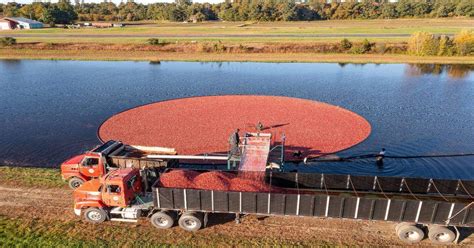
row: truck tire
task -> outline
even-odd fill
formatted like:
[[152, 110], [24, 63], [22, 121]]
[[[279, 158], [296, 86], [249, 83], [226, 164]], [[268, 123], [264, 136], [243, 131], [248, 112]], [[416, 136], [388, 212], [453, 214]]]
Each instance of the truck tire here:
[[404, 242], [412, 244], [417, 243], [424, 239], [425, 235], [422, 229], [421, 229], [414, 225], [408, 224], [406, 222], [406, 224], [398, 226], [397, 231], [397, 236], [398, 236], [400, 240], [404, 241]]
[[85, 182], [81, 179], [76, 177], [71, 177], [73, 178], [69, 179], [69, 183], [68, 181], [69, 186], [71, 189], [75, 189], [82, 185]]
[[107, 218], [107, 213], [103, 209], [95, 208], [88, 208], [84, 213], [84, 217], [86, 221], [92, 223], [96, 224], [104, 222]]
[[165, 229], [170, 228], [174, 225], [175, 221], [175, 214], [171, 212], [170, 212], [160, 211], [162, 212], [157, 212], [151, 216], [150, 220], [152, 225], [156, 227], [156, 228]]
[[456, 234], [451, 230], [447, 227], [441, 226], [430, 226], [428, 229], [428, 236], [431, 242], [437, 244], [447, 244], [451, 243], [455, 240], [456, 236]]
[[395, 230], [397, 234], [399, 229], [399, 228], [406, 225], [412, 225], [409, 223], [405, 222], [401, 222], [399, 223], [395, 226]]
[[203, 225], [203, 218], [201, 213], [184, 213], [179, 219], [178, 223], [181, 228], [187, 231], [198, 231]]

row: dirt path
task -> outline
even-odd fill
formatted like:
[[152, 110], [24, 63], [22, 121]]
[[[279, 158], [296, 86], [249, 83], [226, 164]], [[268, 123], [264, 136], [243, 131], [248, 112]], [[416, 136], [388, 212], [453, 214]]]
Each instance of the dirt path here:
[[[112, 222], [101, 225], [91, 225], [79, 220], [72, 212], [72, 192], [68, 189], [37, 189], [0, 185], [0, 216], [11, 218], [27, 220], [33, 219], [43, 221], [62, 222], [73, 221], [77, 232], [90, 232], [94, 230], [100, 230], [97, 235], [106, 235], [112, 229], [131, 227], [126, 235], [139, 237], [157, 235], [161, 238], [160, 242], [176, 243], [185, 240], [196, 240], [196, 244], [201, 244], [213, 241], [212, 237], [223, 237], [229, 245], [241, 244], [242, 240], [270, 240], [277, 243], [310, 244], [366, 245], [373, 246], [396, 246], [403, 245], [394, 234], [394, 223], [366, 221], [288, 217], [271, 217], [259, 219], [255, 216], [248, 216], [244, 217], [241, 224], [235, 224], [232, 217], [228, 215], [211, 215], [209, 221], [211, 226], [196, 233], [192, 234], [183, 231], [177, 227], [167, 230], [155, 230], [145, 218], [137, 224], [119, 223]], [[472, 235], [461, 242], [462, 246], [473, 247]], [[431, 246], [430, 242], [426, 240], [421, 243], [422, 246]]]
[[[0, 37], [6, 37], [8, 36], [16, 38], [155, 38], [158, 36], [161, 38], [390, 38], [394, 37], [403, 38], [410, 37], [411, 34], [398, 33], [384, 34], [365, 34], [361, 33], [353, 34], [347, 33], [349, 34], [45, 34], [27, 34], [23, 33], [7, 34], [0, 34]], [[453, 36], [453, 34], [447, 34], [445, 35]]]

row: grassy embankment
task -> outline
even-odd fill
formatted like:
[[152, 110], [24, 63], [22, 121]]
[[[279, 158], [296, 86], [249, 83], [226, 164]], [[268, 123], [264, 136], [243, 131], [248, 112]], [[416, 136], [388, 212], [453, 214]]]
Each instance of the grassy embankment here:
[[116, 61], [126, 60], [131, 61], [191, 61], [214, 62], [228, 61], [245, 62], [317, 62], [350, 63], [423, 63], [446, 64], [474, 64], [474, 57], [451, 57], [425, 56], [421, 57], [405, 55], [385, 55], [365, 54], [361, 55], [343, 54], [292, 53], [281, 53], [263, 54], [255, 53], [243, 54], [221, 53], [163, 53], [136, 51], [127, 51], [117, 52], [90, 50], [42, 50], [27, 49], [4, 52], [0, 50], [0, 59], [40, 59], [63, 60], [93, 60]]
[[[96, 29], [62, 29], [56, 28], [36, 30], [2, 31], [0, 35], [17, 37], [20, 46], [16, 46], [0, 49], [0, 58], [7, 59], [62, 59], [85, 60], [172, 60], [199, 61], [251, 61], [274, 62], [325, 62], [380, 63], [474, 63], [474, 57], [446, 57], [434, 56], [422, 57], [388, 53], [356, 54], [319, 52], [310, 45], [334, 45], [340, 41], [342, 37], [331, 37], [331, 35], [358, 35], [348, 39], [355, 43], [360, 42], [366, 38], [375, 43], [385, 43], [401, 47], [408, 40], [408, 36], [400, 37], [396, 35], [409, 35], [417, 31], [425, 31], [437, 34], [451, 34], [474, 27], [474, 19], [461, 18], [459, 19], [410, 19], [388, 20], [351, 20], [304, 22], [254, 23], [214, 22], [193, 24], [175, 23], [164, 23], [140, 25], [131, 25], [124, 28]], [[215, 47], [215, 45], [229, 47], [244, 47], [244, 50], [235, 49], [231, 51], [199, 51], [199, 46]], [[161, 48], [145, 45], [146, 40], [151, 37], [159, 38], [162, 43]], [[296, 37], [295, 35], [324, 35], [328, 37]], [[58, 44], [69, 44], [69, 46], [62, 46]]]
[[66, 186], [66, 184], [61, 178], [59, 169], [45, 168], [16, 167], [10, 167], [6, 166], [4, 167], [0, 167], [0, 182], [4, 185], [8, 185], [24, 187], [56, 188]]

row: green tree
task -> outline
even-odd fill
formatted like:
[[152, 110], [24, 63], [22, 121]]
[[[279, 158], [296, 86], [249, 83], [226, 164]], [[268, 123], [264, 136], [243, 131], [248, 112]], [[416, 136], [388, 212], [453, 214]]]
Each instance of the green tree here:
[[338, 5], [336, 9], [333, 13], [331, 17], [331, 19], [353, 19], [352, 12], [352, 4], [348, 3], [342, 3]]
[[176, 5], [181, 6], [188, 6], [192, 4], [192, 0], [175, 0]]
[[401, 0], [397, 3], [396, 8], [397, 12], [400, 17], [412, 17], [413, 15], [413, 4], [411, 0]]
[[455, 15], [456, 5], [450, 0], [437, 0], [434, 5], [434, 7], [435, 15], [438, 17], [446, 17], [453, 16]]
[[35, 13], [34, 8], [32, 4], [26, 4], [20, 8], [18, 12], [20, 15], [21, 16], [31, 19], [37, 19], [35, 15]]
[[413, 15], [417, 17], [423, 17], [429, 14], [432, 10], [432, 5], [428, 2], [422, 1], [420, 2], [416, 2], [412, 5], [413, 7]]
[[12, 37], [3, 37], [1, 38], [0, 39], [0, 47], [4, 46], [8, 46], [15, 45], [16, 43], [16, 39]]
[[77, 18], [77, 14], [74, 9], [69, 0], [60, 0], [56, 5], [58, 10], [56, 13], [55, 19], [55, 23], [58, 24], [68, 24], [74, 22]]
[[424, 56], [433, 55], [437, 55], [439, 50], [439, 38], [435, 37], [433, 34], [426, 32], [415, 32], [410, 38], [408, 44], [408, 53], [413, 55]]
[[398, 14], [396, 6], [396, 4], [390, 3], [383, 3], [381, 7], [381, 13], [380, 17], [386, 19], [391, 19], [398, 18]]
[[429, 17], [474, 16], [474, 7], [471, 0], [401, 0], [397, 3], [390, 3], [386, 0], [364, 0], [360, 1], [350, 0], [340, 3], [333, 1], [329, 4], [322, 0], [311, 0], [296, 4], [294, 0], [237, 0], [214, 4], [193, 3], [189, 0], [177, 0], [172, 3], [155, 3], [146, 5], [136, 3], [130, 0], [123, 1], [118, 6], [111, 2], [104, 1], [100, 3], [83, 3], [72, 5], [69, 0], [59, 0], [59, 3], [43, 3], [21, 4], [14, 3], [0, 4], [0, 15], [11, 16], [22, 16], [33, 19], [48, 21], [52, 23], [71, 23], [76, 20], [113, 21], [163, 20], [178, 21], [183, 21], [191, 18], [199, 21], [220, 19], [228, 21], [303, 21], [335, 19], [365, 19], [411, 17]]
[[361, 45], [361, 47], [363, 51], [363, 53], [365, 53], [370, 52], [374, 44], [369, 42], [369, 40], [368, 39], [364, 39], [364, 40]]
[[145, 6], [142, 4], [138, 4], [134, 2], [129, 2], [125, 3], [121, 3], [118, 7], [118, 12], [117, 16], [119, 20], [136, 21], [145, 19], [147, 15], [147, 11]]
[[346, 37], [345, 39], [341, 40], [340, 44], [341, 48], [343, 48], [345, 50], [349, 50], [352, 46], [353, 45]]
[[454, 42], [456, 46], [457, 53], [460, 55], [474, 55], [474, 32], [472, 31], [464, 30], [457, 34], [454, 38]]
[[305, 21], [318, 20], [322, 18], [315, 8], [307, 8], [300, 5], [296, 5], [294, 9], [295, 20], [301, 21]]
[[359, 12], [359, 17], [365, 19], [373, 19], [378, 18], [381, 14], [381, 10], [380, 6], [376, 1], [370, 0], [364, 0], [363, 2], [358, 4], [360, 13]]
[[443, 56], [452, 56], [454, 52], [453, 50], [454, 48], [454, 44], [452, 40], [447, 36], [444, 35], [440, 37], [439, 41], [438, 54], [436, 55]]
[[457, 6], [455, 12], [456, 15], [461, 16], [474, 17], [474, 4], [472, 0], [462, 0]]
[[19, 11], [21, 7], [21, 5], [13, 2], [10, 2], [3, 6], [3, 15], [9, 17], [19, 16], [18, 15]]
[[56, 22], [55, 16], [57, 16], [58, 9], [56, 7], [52, 6], [50, 7], [45, 9], [45, 10], [39, 20], [42, 22], [49, 24], [52, 26], [53, 26], [57, 23]]
[[173, 8], [169, 14], [169, 20], [172, 21], [177, 21], [181, 22], [187, 20], [188, 18], [186, 11], [184, 8], [180, 6], [176, 6], [174, 9]]

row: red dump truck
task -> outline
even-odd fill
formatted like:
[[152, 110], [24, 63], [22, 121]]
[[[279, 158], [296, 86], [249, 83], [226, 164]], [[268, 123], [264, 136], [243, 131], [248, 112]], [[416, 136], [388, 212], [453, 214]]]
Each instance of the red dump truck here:
[[119, 141], [111, 140], [83, 154], [75, 156], [65, 161], [61, 165], [61, 174], [63, 179], [67, 181], [72, 189], [76, 188], [86, 181], [103, 176], [110, 171], [114, 169], [131, 167], [144, 169], [145, 168], [170, 167], [177, 166], [178, 161], [174, 159], [150, 159], [146, 156], [153, 155], [172, 155], [177, 154], [175, 150], [171, 148], [126, 145]]
[[[88, 181], [74, 191], [74, 211], [76, 215], [84, 217], [87, 222], [100, 223], [108, 220], [134, 222], [143, 217], [149, 218], [154, 226], [161, 229], [173, 227], [176, 222], [183, 230], [196, 231], [206, 226], [208, 213], [226, 213], [235, 214], [236, 218], [243, 214], [294, 216], [375, 220], [397, 222], [396, 233], [400, 239], [409, 243], [420, 242], [426, 235], [424, 230], [427, 225], [427, 235], [433, 243], [444, 244], [453, 242], [459, 234], [456, 227], [461, 226], [473, 227], [474, 223], [474, 209], [472, 200], [474, 181], [412, 178], [401, 178], [318, 174], [308, 173], [264, 172], [263, 182], [273, 190], [256, 191], [216, 190], [204, 187], [189, 186], [177, 187], [165, 187], [163, 183], [166, 175], [179, 169], [162, 169], [155, 178], [142, 179], [140, 170], [133, 168], [125, 168], [112, 171], [101, 178]], [[147, 190], [143, 181], [154, 181], [152, 187]], [[207, 171], [192, 171], [201, 175]], [[226, 172], [238, 177], [238, 172]]]

